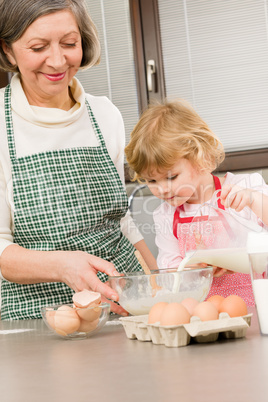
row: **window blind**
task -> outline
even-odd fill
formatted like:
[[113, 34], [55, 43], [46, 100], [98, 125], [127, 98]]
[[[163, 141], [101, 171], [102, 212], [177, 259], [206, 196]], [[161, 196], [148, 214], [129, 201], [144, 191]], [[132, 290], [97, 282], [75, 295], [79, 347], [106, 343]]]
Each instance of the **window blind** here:
[[232, 151], [254, 149], [267, 147], [268, 121], [268, 45], [267, 0], [158, 0], [165, 80], [167, 99], [180, 97], [189, 101], [222, 141], [226, 151]]
[[100, 64], [89, 69], [77, 73], [77, 77], [81, 82], [86, 92], [98, 96], [107, 96], [118, 108], [122, 114], [124, 120], [126, 132], [126, 143], [129, 139], [130, 133], [137, 122], [139, 118], [139, 110], [138, 99], [135, 75], [135, 68], [129, 9], [129, 4], [128, 0], [87, 0], [87, 6], [90, 14], [98, 30], [102, 51]]

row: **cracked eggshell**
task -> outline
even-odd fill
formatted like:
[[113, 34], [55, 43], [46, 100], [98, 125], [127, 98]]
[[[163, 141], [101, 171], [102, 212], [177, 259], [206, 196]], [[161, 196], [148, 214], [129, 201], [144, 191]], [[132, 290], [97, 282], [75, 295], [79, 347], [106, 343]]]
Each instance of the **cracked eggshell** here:
[[73, 302], [75, 307], [77, 307], [77, 313], [80, 318], [87, 321], [94, 321], [100, 317], [101, 313], [101, 307], [97, 307], [101, 305], [101, 295], [99, 292], [95, 292], [84, 289], [83, 291], [78, 292], [73, 295]]
[[55, 312], [54, 319], [54, 328], [57, 333], [61, 335], [65, 335], [70, 334], [77, 331], [80, 325], [80, 320], [76, 312], [72, 307], [64, 305], [60, 306]]
[[81, 319], [80, 321], [80, 325], [78, 329], [79, 332], [90, 332], [96, 329], [98, 325], [99, 321], [98, 317], [97, 319], [93, 321], [89, 321]]
[[99, 292], [95, 292], [84, 289], [83, 291], [77, 292], [73, 295], [72, 300], [73, 298], [73, 302], [76, 307], [83, 308], [87, 307], [91, 305], [97, 305], [101, 303], [101, 295]]
[[52, 309], [47, 311], [46, 312], [46, 319], [48, 324], [51, 328], [55, 329], [55, 321], [54, 319], [56, 311]]
[[80, 318], [89, 322], [97, 320], [100, 317], [102, 309], [98, 306], [92, 307], [94, 306], [86, 308], [80, 308], [76, 310], [77, 313]]

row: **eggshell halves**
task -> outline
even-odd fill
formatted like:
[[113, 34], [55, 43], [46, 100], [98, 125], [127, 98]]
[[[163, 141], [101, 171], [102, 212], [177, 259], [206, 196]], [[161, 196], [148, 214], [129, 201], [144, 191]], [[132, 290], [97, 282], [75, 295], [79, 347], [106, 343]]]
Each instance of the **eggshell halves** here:
[[83, 291], [77, 292], [73, 295], [73, 302], [76, 307], [84, 308], [89, 306], [92, 305], [97, 305], [101, 303], [101, 295], [99, 292], [95, 292], [84, 289]]
[[97, 292], [90, 291], [85, 289], [84, 291], [78, 292], [73, 295], [73, 299], [74, 305], [78, 308], [77, 311], [78, 316], [82, 319], [88, 321], [94, 321], [98, 319], [101, 314], [101, 309], [99, 306], [101, 303], [101, 294]]
[[46, 319], [48, 324], [51, 328], [55, 329], [55, 319], [54, 321], [56, 311], [54, 310], [48, 310], [46, 313]]
[[80, 325], [78, 329], [78, 332], [90, 332], [97, 328], [99, 321], [99, 319], [97, 319], [93, 321], [89, 321], [81, 319], [80, 321]]
[[94, 321], [99, 318], [100, 314], [101, 315], [102, 308], [97, 306], [91, 308], [91, 306], [86, 308], [81, 308], [77, 310], [76, 311], [80, 318], [87, 321]]
[[54, 325], [55, 331], [61, 335], [65, 335], [70, 334], [78, 330], [78, 329], [80, 325], [80, 320], [75, 310], [69, 306], [64, 305], [60, 307], [59, 307], [57, 311], [55, 311], [54, 318]]

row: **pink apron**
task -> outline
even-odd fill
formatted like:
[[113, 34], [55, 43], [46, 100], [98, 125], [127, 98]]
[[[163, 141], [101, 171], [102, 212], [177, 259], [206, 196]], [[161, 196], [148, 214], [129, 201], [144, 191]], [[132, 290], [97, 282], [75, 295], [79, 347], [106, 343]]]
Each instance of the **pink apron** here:
[[[180, 212], [184, 211], [184, 206], [182, 205], [176, 209], [173, 221], [173, 231], [174, 235], [178, 240], [180, 251], [183, 257], [188, 250], [193, 250], [197, 248], [207, 248], [211, 247], [218, 248], [217, 242], [220, 238], [221, 247], [225, 247], [224, 243], [229, 235], [227, 232], [227, 223], [223, 216], [221, 219], [220, 211], [218, 216], [211, 216], [208, 222], [208, 215], [180, 217]], [[207, 298], [213, 295], [221, 295], [225, 297], [229, 295], [235, 294], [243, 298], [249, 307], [250, 306], [254, 305], [254, 298], [252, 288], [250, 274], [232, 273], [234, 274], [225, 274], [218, 278], [213, 278], [212, 286], [208, 295]], [[219, 178], [217, 176], [213, 176], [215, 188], [219, 195], [220, 195], [221, 186]], [[225, 209], [218, 198], [217, 202], [218, 206], [218, 210]]]

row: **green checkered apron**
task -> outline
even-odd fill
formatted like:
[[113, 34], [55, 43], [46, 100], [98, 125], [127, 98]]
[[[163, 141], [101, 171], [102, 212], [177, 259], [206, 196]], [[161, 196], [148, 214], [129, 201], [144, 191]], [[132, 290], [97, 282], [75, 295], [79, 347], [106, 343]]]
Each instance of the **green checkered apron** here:
[[[120, 220], [126, 214], [128, 207], [127, 196], [117, 171], [107, 151], [103, 137], [88, 102], [86, 104], [89, 115], [95, 134], [99, 141], [99, 147], [83, 147], [50, 151], [17, 158], [13, 130], [11, 104], [11, 89], [8, 85], [5, 92], [5, 103], [6, 125], [12, 170], [14, 202], [14, 242], [27, 249], [36, 250], [81, 250], [97, 256], [112, 262], [119, 272], [142, 270], [134, 254], [134, 247], [120, 231]], [[40, 307], [47, 305], [72, 302], [73, 290], [63, 283], [43, 283], [24, 285], [9, 282], [4, 280], [1, 287], [2, 306], [1, 315], [2, 320], [28, 319], [41, 318]], [[98, 271], [99, 278], [103, 281], [107, 281], [107, 276]]]

